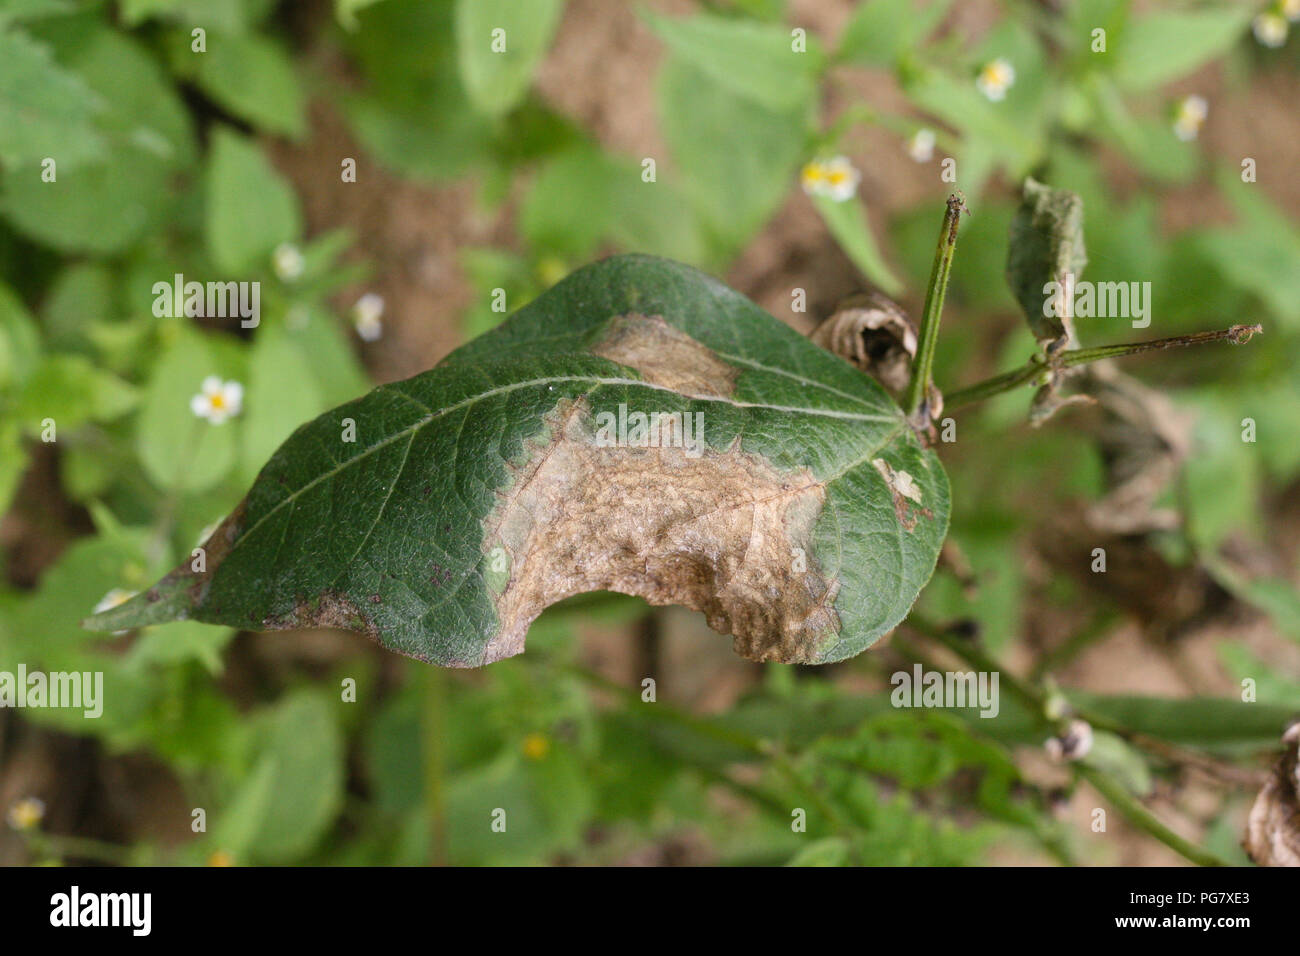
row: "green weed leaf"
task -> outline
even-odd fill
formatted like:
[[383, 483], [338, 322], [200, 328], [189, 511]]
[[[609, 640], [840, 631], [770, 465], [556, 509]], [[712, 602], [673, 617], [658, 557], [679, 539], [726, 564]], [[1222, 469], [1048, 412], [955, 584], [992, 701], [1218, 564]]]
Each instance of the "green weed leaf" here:
[[1188, 74], [1203, 64], [1223, 54], [1240, 38], [1253, 12], [1246, 6], [1223, 5], [1194, 10], [1156, 12], [1131, 22], [1124, 29], [1118, 45], [1116, 81], [1129, 92], [1146, 90]]
[[200, 58], [197, 76], [198, 85], [214, 99], [237, 115], [264, 129], [297, 138], [305, 131], [305, 99], [292, 64], [278, 44], [265, 38], [250, 34], [212, 36], [207, 53]]
[[6, 65], [0, 73], [0, 161], [7, 167], [38, 163], [47, 157], [54, 157], [66, 168], [71, 168], [79, 161], [98, 158], [104, 154], [104, 142], [92, 122], [102, 104], [78, 76], [65, 71], [54, 62], [48, 50], [19, 30], [0, 30], [0, 58]]
[[807, 38], [807, 49], [796, 51], [791, 32], [780, 26], [705, 15], [682, 19], [668, 18], [646, 13], [650, 24], [675, 56], [697, 68], [713, 82], [741, 97], [774, 112], [783, 112], [804, 106], [813, 98], [817, 76], [825, 59], [814, 39]]
[[293, 192], [253, 143], [227, 129], [220, 128], [215, 131], [207, 173], [207, 206], [206, 239], [213, 260], [219, 267], [232, 273], [268, 264], [272, 252], [279, 244], [296, 239], [301, 229], [300, 212]]
[[563, 0], [458, 0], [455, 9], [455, 29], [461, 78], [471, 102], [481, 111], [493, 115], [505, 113], [519, 102], [526, 93], [534, 72], [550, 43], [564, 6]]

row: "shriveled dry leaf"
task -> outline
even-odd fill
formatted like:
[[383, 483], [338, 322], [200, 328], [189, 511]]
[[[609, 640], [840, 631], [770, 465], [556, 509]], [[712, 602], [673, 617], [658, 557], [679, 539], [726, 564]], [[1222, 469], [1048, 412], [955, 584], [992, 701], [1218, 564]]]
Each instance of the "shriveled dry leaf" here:
[[1044, 316], [1045, 285], [1051, 281], [1065, 286], [1067, 275], [1078, 281], [1087, 262], [1083, 231], [1083, 203], [1078, 195], [1067, 190], [1051, 188], [1028, 177], [1024, 183], [1022, 201], [1012, 221], [1006, 271], [1008, 282], [1025, 315], [1034, 336], [1049, 354], [1073, 346], [1074, 334], [1070, 313], [1072, 303], [1062, 302], [1057, 316]]
[[1038, 388], [1031, 403], [1029, 418], [1029, 424], [1037, 429], [1064, 407], [1095, 404], [1095, 398], [1085, 393], [1078, 392], [1066, 394], [1062, 387], [1075, 370], [1053, 370], [1047, 383]]
[[1104, 414], [1096, 435], [1106, 472], [1107, 494], [1087, 509], [1088, 524], [1102, 531], [1120, 534], [1133, 534], [1177, 528], [1181, 518], [1173, 509], [1157, 509], [1153, 505], [1176, 476], [1191, 447], [1192, 414], [1178, 408], [1171, 399], [1119, 370], [1113, 363], [1103, 362], [1088, 366], [1079, 386], [1099, 404]]

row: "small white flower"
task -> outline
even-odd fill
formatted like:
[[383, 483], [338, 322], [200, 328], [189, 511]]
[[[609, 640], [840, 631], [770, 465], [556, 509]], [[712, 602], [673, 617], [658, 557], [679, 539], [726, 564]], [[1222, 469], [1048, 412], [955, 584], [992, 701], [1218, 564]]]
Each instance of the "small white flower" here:
[[838, 202], [843, 202], [853, 197], [860, 181], [860, 175], [846, 156], [837, 156], [825, 161], [813, 161], [805, 165], [801, 173], [801, 182], [806, 194], [817, 196], [824, 196]]
[[1006, 59], [998, 58], [985, 64], [980, 70], [976, 79], [976, 86], [980, 93], [991, 101], [1000, 101], [1004, 99], [1007, 91], [1015, 82], [1015, 69]]
[[807, 195], [817, 195], [821, 193], [824, 187], [825, 170], [823, 164], [815, 160], [809, 162], [802, 168], [800, 178], [802, 187]]
[[381, 337], [383, 330], [381, 319], [384, 311], [384, 300], [382, 296], [376, 293], [366, 293], [357, 301], [352, 310], [352, 315], [354, 326], [358, 334], [364, 341], [371, 342]]
[[1279, 48], [1285, 44], [1289, 30], [1289, 25], [1286, 17], [1273, 11], [1266, 11], [1256, 16], [1252, 22], [1252, 30], [1256, 39], [1261, 45], [1271, 48]]
[[298, 279], [303, 273], [305, 261], [303, 255], [296, 245], [289, 243], [282, 243], [273, 251], [272, 262], [275, 273], [280, 280], [286, 282], [292, 282]]
[[1286, 19], [1293, 22], [1300, 19], [1300, 0], [1282, 0], [1278, 5], [1278, 12]]
[[234, 381], [224, 382], [217, 376], [208, 376], [202, 383], [200, 393], [191, 398], [190, 409], [196, 416], [207, 420], [214, 425], [223, 424], [226, 420], [239, 414], [242, 409], [242, 385]]
[[933, 131], [925, 127], [916, 131], [908, 141], [907, 150], [910, 157], [917, 163], [926, 163], [932, 159], [936, 142], [936, 138]]
[[1176, 136], [1183, 141], [1190, 141], [1196, 139], [1208, 113], [1208, 103], [1202, 96], [1191, 95], [1184, 98], [1176, 107], [1173, 128]]
[[861, 177], [859, 172], [852, 165], [848, 158], [843, 156], [838, 156], [825, 163], [825, 195], [837, 202], [843, 202], [852, 198], [855, 194]]
[[39, 824], [45, 814], [45, 804], [37, 797], [27, 797], [19, 800], [11, 806], [7, 814], [7, 821], [14, 830], [24, 831], [32, 829]]

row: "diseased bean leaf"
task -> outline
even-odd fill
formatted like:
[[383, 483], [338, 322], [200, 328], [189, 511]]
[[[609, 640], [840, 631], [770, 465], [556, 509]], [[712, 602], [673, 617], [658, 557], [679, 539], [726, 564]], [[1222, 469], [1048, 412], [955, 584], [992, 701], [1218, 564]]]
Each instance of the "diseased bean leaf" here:
[[415, 378], [383, 386], [302, 426], [275, 452], [238, 508], [211, 534], [200, 571], [189, 560], [133, 600], [87, 621], [95, 629], [114, 630], [185, 618], [250, 629], [334, 626], [364, 632], [394, 651], [445, 666], [478, 666], [522, 651], [528, 625], [547, 605], [574, 594], [607, 589], [702, 610], [715, 631], [733, 634], [737, 652], [751, 659], [819, 663], [841, 660], [864, 650], [903, 619], [933, 569], [950, 517], [948, 481], [934, 453], [921, 448], [901, 411], [875, 381], [808, 341], [737, 293], [689, 267], [646, 256], [620, 256], [581, 269], [495, 328]]

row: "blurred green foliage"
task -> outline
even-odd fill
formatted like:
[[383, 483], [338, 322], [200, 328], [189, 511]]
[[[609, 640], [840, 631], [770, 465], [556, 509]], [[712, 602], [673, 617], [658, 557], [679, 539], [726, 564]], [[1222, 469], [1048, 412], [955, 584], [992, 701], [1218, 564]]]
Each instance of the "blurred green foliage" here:
[[[627, 624], [645, 612], [636, 602], [608, 598], [555, 609], [534, 627], [529, 654], [467, 678], [434, 678], [407, 660], [396, 685], [360, 653], [329, 671], [238, 698], [219, 682], [232, 630], [181, 623], [151, 628], [125, 643], [81, 630], [77, 622], [114, 589], [139, 589], [191, 553], [203, 530], [232, 508], [269, 453], [300, 423], [368, 388], [335, 294], [388, 264], [351, 265], [349, 233], [306, 236], [298, 195], [267, 157], [269, 139], [304, 137], [313, 96], [333, 100], [368, 153], [400, 177], [429, 184], [470, 177], [486, 210], [517, 198], [516, 242], [461, 251], [461, 264], [477, 293], [462, 322], [467, 337], [493, 325], [492, 289], [520, 305], [580, 262], [611, 249], [659, 253], [719, 272], [734, 260], [797, 187], [802, 164], [846, 150], [858, 128], [877, 125], [896, 135], [901, 163], [911, 134], [930, 126], [975, 211], [960, 240], [949, 301], [964, 320], [941, 337], [936, 379], [956, 384], [990, 348], [1007, 368], [1034, 350], [1002, 277], [1015, 183], [1028, 174], [1084, 197], [1091, 280], [1150, 280], [1160, 335], [1261, 320], [1268, 334], [1230, 360], [1190, 355], [1147, 366], [1178, 401], [1198, 412], [1194, 455], [1170, 499], [1188, 519], [1166, 548], [1184, 566], [1203, 559], [1229, 590], [1272, 615], [1293, 640], [1298, 599], [1286, 580], [1245, 581], [1210, 559], [1229, 537], [1263, 538], [1262, 499], [1299, 475], [1300, 228], [1231, 164], [1174, 135], [1166, 86], [1218, 58], [1241, 87], [1260, 71], [1295, 69], [1296, 45], [1266, 51], [1250, 38], [1251, 3], [1167, 4], [1140, 14], [1125, 0], [1075, 0], [1059, 15], [1020, 1], [977, 43], [941, 27], [950, 1], [875, 0], [857, 6], [837, 45], [793, 30], [781, 0], [714, 3], [688, 18], [639, 13], [666, 51], [652, 85], [667, 157], [615, 154], [537, 95], [531, 83], [565, 13], [563, 0], [336, 0], [336, 21], [319, 27], [347, 63], [348, 84], [297, 47], [282, 6], [268, 0], [0, 0], [0, 512], [35, 460], [53, 461], [58, 495], [80, 508], [88, 528], [29, 587], [11, 563], [0, 596], [0, 669], [103, 670], [109, 706], [96, 722], [56, 710], [26, 710], [20, 719], [97, 739], [112, 754], [143, 748], [170, 768], [209, 817], [206, 832], [170, 851], [142, 841], [123, 858], [171, 862], [356, 863], [607, 861], [687, 827], [727, 863], [976, 863], [998, 842], [1068, 861], [1081, 849], [1012, 761], [1014, 747], [1042, 742], [1031, 715], [1009, 702], [996, 720], [892, 710], [887, 700], [777, 667], [730, 712], [705, 719], [603, 684], [577, 664], [575, 621]], [[973, 593], [941, 571], [919, 604], [932, 618], [974, 618], [995, 653], [1016, 643], [1030, 584], [1017, 545], [1036, 513], [1025, 501], [1094, 498], [1102, 489], [1098, 453], [1065, 425], [1027, 433], [1021, 393], [967, 416], [950, 459], [955, 508], [953, 531], [981, 586]], [[1260, 703], [1089, 698], [1088, 707], [1151, 735], [1228, 754], [1269, 748], [1300, 695], [1298, 679], [1239, 647], [1223, 647], [1227, 671], [1259, 682]], [[892, 292], [923, 290], [944, 193], [936, 162], [932, 197], [890, 219], [859, 201], [815, 200], [828, 230], [867, 281]], [[156, 314], [154, 285], [176, 275], [262, 283], [258, 327]], [[864, 104], [832, 118], [821, 107], [842, 76], [862, 69], [892, 73], [909, 109], [887, 116]], [[1189, 182], [1226, 203], [1232, 221], [1171, 231], [1159, 227], [1160, 198]], [[244, 412], [218, 427], [195, 417], [188, 404], [208, 375], [244, 384]], [[1102, 749], [1122, 780], [1141, 791], [1152, 769], [1117, 736]], [[1014, 65], [1015, 79], [1000, 102], [980, 94], [974, 77], [997, 57]], [[1052, 598], [1080, 607], [1097, 600], [1060, 581]], [[1123, 195], [1108, 183], [1103, 160], [1136, 178]], [[1122, 339], [1119, 335], [1080, 323], [1084, 345]], [[495, 807], [510, 807], [508, 839], [488, 828]], [[1258, 422], [1258, 443], [1239, 441], [1242, 418]], [[497, 26], [509, 37], [501, 56], [488, 43]], [[341, 702], [344, 678], [355, 680], [357, 704]], [[883, 677], [871, 655], [850, 666]], [[807, 832], [791, 830], [795, 808], [806, 811]], [[1097, 26], [1106, 29], [1107, 53], [1093, 52]], [[57, 456], [41, 453], [52, 421]]]

